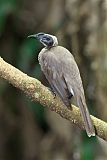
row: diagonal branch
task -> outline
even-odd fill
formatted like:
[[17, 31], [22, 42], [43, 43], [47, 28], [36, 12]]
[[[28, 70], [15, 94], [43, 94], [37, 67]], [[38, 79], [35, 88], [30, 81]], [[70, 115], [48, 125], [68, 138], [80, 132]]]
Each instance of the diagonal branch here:
[[[54, 100], [54, 98], [52, 94], [50, 92], [45, 86], [41, 84], [41, 82], [36, 79], [33, 78], [22, 72], [16, 68], [6, 62], [0, 57], [0, 77], [1, 77], [6, 80], [14, 86], [18, 88], [24, 92], [31, 100], [41, 103], [43, 106], [47, 106], [51, 111], [55, 111], [57, 113], [62, 117], [70, 121], [74, 124], [78, 126], [79, 128], [84, 129], [84, 124], [81, 117], [79, 109], [75, 106], [73, 104], [73, 108], [72, 111], [68, 110], [60, 100], [57, 96]], [[95, 127], [97, 136], [101, 137], [102, 139], [107, 140], [107, 123], [93, 116], [91, 116], [93, 122]]]

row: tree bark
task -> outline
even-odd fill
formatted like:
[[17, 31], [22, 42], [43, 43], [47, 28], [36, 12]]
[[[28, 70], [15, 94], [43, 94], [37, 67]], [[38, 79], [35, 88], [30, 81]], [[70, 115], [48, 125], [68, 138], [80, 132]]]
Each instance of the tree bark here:
[[[68, 120], [77, 126], [82, 129], [86, 129], [84, 127], [83, 119], [82, 121], [81, 115], [79, 110], [80, 109], [73, 105], [72, 104], [73, 109], [72, 110], [68, 110], [67, 108], [58, 97], [54, 98], [54, 97], [48, 89], [49, 88], [47, 88], [41, 84], [41, 82], [36, 79], [33, 78], [22, 72], [16, 68], [6, 62], [0, 57], [0, 77], [1, 77], [10, 83], [14, 86], [18, 88], [24, 92], [32, 101], [35, 101], [40, 103], [44, 106], [47, 106], [51, 111], [55, 111], [57, 113], [62, 117]], [[105, 140], [107, 140], [107, 123], [93, 116], [91, 116], [92, 120], [96, 130], [96, 135], [100, 137]]]

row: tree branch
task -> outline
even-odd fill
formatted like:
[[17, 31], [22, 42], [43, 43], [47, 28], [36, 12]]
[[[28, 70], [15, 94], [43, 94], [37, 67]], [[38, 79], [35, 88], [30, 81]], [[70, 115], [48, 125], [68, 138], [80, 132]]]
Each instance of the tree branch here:
[[[62, 117], [70, 121], [74, 124], [78, 126], [79, 128], [84, 129], [84, 124], [79, 110], [80, 109], [73, 105], [72, 104], [73, 108], [72, 111], [68, 110], [60, 100], [58, 97], [54, 98], [54, 97], [48, 89], [48, 88], [41, 84], [41, 82], [36, 79], [33, 78], [22, 72], [11, 65], [7, 63], [0, 57], [0, 77], [1, 77], [6, 80], [14, 86], [20, 89], [21, 90], [32, 100], [36, 102], [38, 102], [44, 106], [47, 106], [51, 111], [55, 111], [57, 113]], [[107, 140], [107, 123], [93, 116], [91, 116], [92, 120], [96, 130], [96, 134], [100, 137], [105, 140]]]

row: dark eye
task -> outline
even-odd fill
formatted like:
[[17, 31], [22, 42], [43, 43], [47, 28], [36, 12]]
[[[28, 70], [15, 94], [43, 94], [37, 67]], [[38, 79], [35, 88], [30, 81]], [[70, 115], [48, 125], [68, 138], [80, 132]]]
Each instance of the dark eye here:
[[46, 46], [50, 46], [49, 47], [53, 45], [53, 41], [52, 37], [47, 36], [43, 36], [42, 40], [40, 41], [43, 42]]
[[43, 37], [43, 41], [44, 40], [50, 41], [50, 38], [48, 37]]
[[46, 40], [49, 41], [50, 41], [50, 38], [46, 37]]

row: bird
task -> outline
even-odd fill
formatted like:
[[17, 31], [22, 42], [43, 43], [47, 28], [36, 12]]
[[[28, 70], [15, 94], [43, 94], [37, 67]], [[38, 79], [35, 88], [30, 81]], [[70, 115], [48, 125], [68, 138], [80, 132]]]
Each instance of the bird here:
[[95, 129], [90, 116], [88, 108], [86, 102], [82, 80], [81, 78], [79, 69], [73, 55], [72, 55], [70, 51], [62, 46], [59, 46], [58, 44], [58, 40], [56, 36], [42, 32], [28, 36], [30, 38], [35, 38], [40, 42], [42, 43], [44, 47], [40, 52], [38, 56], [38, 60], [42, 70], [52, 89], [55, 94], [55, 95], [59, 96], [62, 101], [68, 109], [71, 109], [72, 107], [71, 103], [72, 97], [74, 97], [79, 108], [80, 108], [80, 112], [83, 119], [86, 132], [89, 137], [94, 136], [95, 136]]

